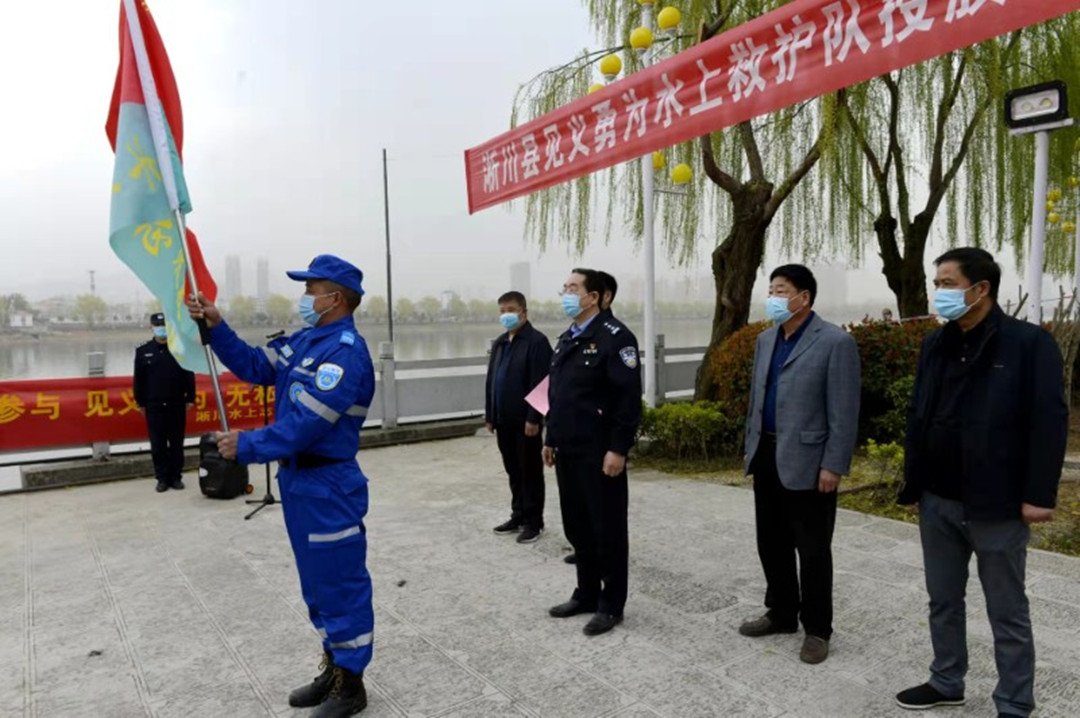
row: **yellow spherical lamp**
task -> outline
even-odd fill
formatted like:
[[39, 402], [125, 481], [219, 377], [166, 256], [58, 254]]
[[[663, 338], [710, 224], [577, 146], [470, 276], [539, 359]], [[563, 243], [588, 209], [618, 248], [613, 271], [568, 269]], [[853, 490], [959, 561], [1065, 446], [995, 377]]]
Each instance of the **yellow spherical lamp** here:
[[588, 94], [592, 94], [599, 91], [604, 89], [606, 85], [599, 83], [593, 83], [588, 89]]
[[646, 52], [652, 46], [654, 39], [652, 31], [646, 27], [642, 26], [633, 30], [630, 36], [630, 43], [632, 48], [640, 55]]
[[673, 33], [677, 28], [681, 21], [681, 14], [677, 8], [669, 6], [662, 9], [657, 16], [657, 24], [660, 29], [669, 34]]
[[639, 4], [644, 6], [647, 5], [654, 5], [656, 0], [638, 0]]
[[1063, 194], [1061, 190], [1056, 188], [1049, 191], [1047, 196], [1048, 200], [1054, 202], [1059, 201], [1063, 198]]
[[1055, 207], [1055, 205], [1054, 201], [1047, 201], [1046, 205], [1046, 209], [1049, 213], [1050, 212], [1054, 211]]
[[1068, 221], [1063, 224], [1062, 228], [1065, 233], [1071, 234], [1075, 233], [1077, 228], [1075, 222]]
[[671, 178], [674, 184], [679, 185], [684, 185], [690, 182], [693, 175], [691, 167], [688, 164], [680, 163], [673, 168], [671, 174]]
[[623, 63], [620, 57], [616, 54], [609, 54], [602, 59], [600, 63], [600, 71], [608, 82], [614, 81], [622, 70]]
[[1055, 212], [1050, 212], [1047, 217], [1047, 221], [1051, 224], [1055, 225], [1059, 223], [1061, 219], [1060, 215]]
[[1068, 179], [1070, 188], [1075, 188], [1080, 187], [1080, 178], [1073, 176]]
[[666, 166], [666, 159], [661, 151], [655, 151], [652, 155], [652, 162], [654, 171], [662, 171]]

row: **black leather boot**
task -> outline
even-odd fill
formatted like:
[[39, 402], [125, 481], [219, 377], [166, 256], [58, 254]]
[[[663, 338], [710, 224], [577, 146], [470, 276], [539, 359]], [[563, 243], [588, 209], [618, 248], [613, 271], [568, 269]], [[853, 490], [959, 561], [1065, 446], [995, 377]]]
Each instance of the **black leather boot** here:
[[357, 674], [335, 666], [334, 668], [333, 687], [329, 696], [312, 714], [311, 718], [346, 718], [363, 710], [367, 705], [367, 698], [362, 673]]
[[319, 665], [321, 672], [311, 683], [295, 690], [290, 693], [289, 700], [290, 706], [297, 708], [313, 707], [322, 703], [330, 694], [334, 684], [334, 668], [332, 655], [325, 652], [323, 658]]

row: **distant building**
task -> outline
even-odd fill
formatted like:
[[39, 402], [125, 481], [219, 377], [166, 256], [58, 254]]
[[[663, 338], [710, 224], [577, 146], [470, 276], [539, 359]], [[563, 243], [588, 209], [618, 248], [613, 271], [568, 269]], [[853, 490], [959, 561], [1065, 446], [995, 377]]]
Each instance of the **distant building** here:
[[228, 255], [226, 259], [225, 282], [224, 294], [227, 301], [230, 301], [238, 297], [243, 296], [242, 285], [242, 279], [240, 259], [239, 255]]
[[523, 294], [527, 300], [532, 299], [531, 280], [531, 264], [527, 262], [518, 262], [510, 264], [510, 290], [517, 291]]
[[257, 301], [260, 310], [264, 310], [266, 301], [269, 295], [269, 271], [268, 258], [258, 258], [257, 267]]
[[8, 313], [9, 319], [9, 327], [15, 329], [32, 329], [34, 326], [34, 318], [31, 313], [17, 310], [13, 310]]

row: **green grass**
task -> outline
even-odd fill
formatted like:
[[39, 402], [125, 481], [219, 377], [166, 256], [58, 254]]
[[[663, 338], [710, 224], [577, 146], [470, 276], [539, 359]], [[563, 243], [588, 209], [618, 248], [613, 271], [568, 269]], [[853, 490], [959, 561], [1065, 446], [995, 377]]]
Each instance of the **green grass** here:
[[[852, 489], [883, 482], [881, 466], [865, 457], [858, 457], [853, 464], [852, 475], [843, 479], [839, 501], [840, 508], [911, 523], [917, 523], [917, 513], [895, 503], [895, 487], [887, 486], [852, 492]], [[1060, 485], [1055, 520], [1048, 524], [1040, 524], [1032, 527], [1031, 547], [1072, 556], [1080, 557], [1080, 481], [1063, 481]], [[633, 457], [633, 469], [648, 469], [681, 477], [710, 481], [726, 485], [749, 488], [752, 482], [742, 475], [741, 461], [733, 459], [683, 460], [645, 455]], [[1069, 438], [1080, 436], [1079, 430]], [[1080, 439], [1075, 449], [1080, 452]]]

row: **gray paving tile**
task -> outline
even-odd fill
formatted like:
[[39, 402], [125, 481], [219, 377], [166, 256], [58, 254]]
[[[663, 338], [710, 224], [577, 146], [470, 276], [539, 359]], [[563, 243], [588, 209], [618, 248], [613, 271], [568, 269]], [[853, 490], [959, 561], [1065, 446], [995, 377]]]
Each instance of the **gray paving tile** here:
[[[360, 452], [370, 482], [369, 553], [376, 600], [376, 658], [367, 673], [370, 718], [525, 716], [624, 718], [708, 716], [894, 716], [894, 692], [925, 680], [931, 656], [917, 528], [841, 510], [835, 542], [835, 632], [829, 661], [809, 667], [796, 660], [802, 634], [747, 639], [736, 632], [740, 621], [760, 614], [765, 585], [755, 551], [752, 494], [745, 489], [645, 472], [631, 473], [631, 587], [625, 622], [610, 634], [590, 639], [580, 632], [587, 618], [551, 619], [546, 609], [566, 599], [574, 585], [574, 570], [560, 561], [566, 552], [553, 475], [548, 474], [547, 532], [537, 545], [524, 546], [490, 532], [508, 513], [508, 498], [493, 439], [477, 438]], [[244, 504], [206, 500], [195, 491], [155, 494], [150, 483], [138, 480], [0, 499], [0, 688], [0, 716], [300, 716], [286, 705], [288, 691], [314, 678], [321, 648], [306, 618], [279, 506], [244, 522]], [[1080, 560], [1032, 551], [1029, 585], [1039, 658], [1037, 685], [1041, 716], [1080, 715]], [[973, 571], [968, 603], [971, 662], [967, 706], [947, 716], [989, 715], [996, 675], [981, 589]]]

